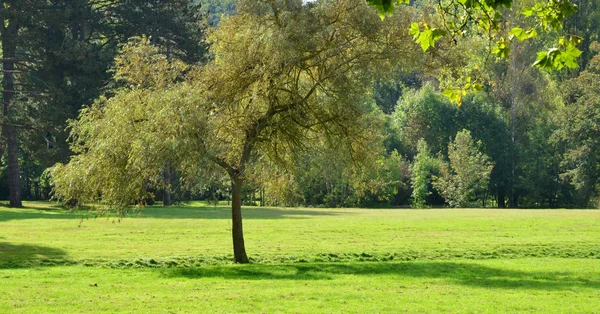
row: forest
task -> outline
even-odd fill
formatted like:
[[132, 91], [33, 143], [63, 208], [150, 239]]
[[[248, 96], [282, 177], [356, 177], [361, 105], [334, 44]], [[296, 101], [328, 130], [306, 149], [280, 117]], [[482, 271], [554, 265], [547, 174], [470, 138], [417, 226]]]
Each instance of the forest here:
[[[600, 3], [592, 0], [565, 1], [577, 6], [562, 8], [564, 14], [550, 20], [534, 0], [512, 1], [511, 9], [496, 7], [502, 14], [487, 21], [475, 15], [461, 15], [443, 1], [421, 0], [400, 4], [378, 1], [349, 1], [90, 0], [6, 0], [0, 14], [5, 22], [2, 28], [3, 103], [0, 154], [0, 198], [19, 208], [23, 200], [59, 200], [68, 205], [99, 202], [114, 208], [205, 200], [257, 206], [351, 207], [445, 207], [580, 208], [598, 207], [600, 164]], [[457, 0], [468, 9], [472, 2]], [[544, 17], [532, 22], [526, 19], [532, 16]]]

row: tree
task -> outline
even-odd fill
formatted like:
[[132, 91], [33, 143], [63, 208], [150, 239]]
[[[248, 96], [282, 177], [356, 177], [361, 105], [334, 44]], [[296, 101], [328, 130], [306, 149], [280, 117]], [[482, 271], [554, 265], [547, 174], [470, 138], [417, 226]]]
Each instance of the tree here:
[[561, 163], [564, 159], [565, 150], [566, 146], [553, 138], [553, 133], [559, 133], [557, 124], [548, 119], [537, 122], [533, 129], [528, 134], [528, 144], [525, 148], [521, 165], [521, 171], [522, 175], [519, 179], [522, 191], [521, 206], [528, 207], [548, 208], [582, 206], [587, 206], [587, 200], [578, 199], [574, 186], [567, 181], [561, 178]]
[[14, 110], [15, 83], [14, 78], [17, 48], [17, 43], [20, 26], [18, 1], [4, 1], [2, 10], [0, 14], [3, 23], [0, 27], [0, 34], [2, 42], [2, 68], [3, 72], [2, 87], [2, 101], [3, 105], [2, 134], [8, 155], [8, 175], [10, 194], [10, 207], [22, 207], [21, 198], [18, 157], [18, 145], [17, 132], [13, 120], [15, 115]]
[[103, 40], [105, 45], [117, 46], [126, 42], [131, 37], [144, 35], [150, 38], [152, 44], [160, 47], [161, 52], [170, 58], [174, 57], [189, 63], [197, 62], [205, 57], [206, 47], [204, 41], [204, 35], [205, 25], [200, 4], [193, 0], [110, 0], [106, 1], [94, 1], [93, 6], [100, 15], [101, 19], [98, 24], [104, 29]]
[[457, 133], [454, 141], [449, 144], [448, 153], [450, 164], [444, 162], [440, 163], [440, 175], [433, 178], [433, 184], [450, 206], [457, 207], [468, 207], [473, 206], [475, 201], [482, 198], [482, 194], [487, 190], [490, 174], [494, 165], [489, 161], [489, 157], [479, 151], [480, 142], [474, 143], [470, 131], [464, 129]]
[[21, 173], [19, 163], [19, 133], [24, 129], [41, 129], [32, 123], [25, 123], [28, 117], [29, 109], [37, 104], [51, 102], [53, 89], [48, 88], [47, 82], [39, 82], [38, 71], [49, 58], [39, 52], [50, 47], [44, 46], [45, 35], [56, 35], [51, 32], [64, 25], [78, 35], [75, 30], [78, 14], [85, 10], [86, 1], [81, 0], [71, 1], [71, 12], [59, 11], [65, 8], [65, 2], [59, 1], [4, 0], [0, 9], [0, 18], [2, 22], [0, 29], [0, 34], [2, 42], [2, 130], [3, 144], [6, 145], [7, 157], [10, 207], [21, 207]]
[[218, 24], [222, 16], [227, 16], [235, 14], [237, 0], [197, 0], [197, 2], [201, 3], [203, 11], [208, 15], [208, 24], [212, 27], [216, 27]]
[[[67, 165], [58, 165], [52, 170], [56, 196], [64, 200], [76, 198], [83, 202], [98, 200], [124, 208], [145, 199], [147, 186], [155, 182], [166, 156], [182, 173], [219, 172], [228, 176], [231, 182], [232, 206], [232, 230], [234, 262], [248, 263], [243, 234], [241, 203], [242, 187], [247, 180], [253, 165], [267, 159], [281, 165], [289, 164], [300, 151], [318, 141], [331, 148], [349, 150], [355, 160], [361, 160], [361, 154], [368, 154], [374, 133], [365, 126], [364, 111], [357, 101], [369, 85], [369, 71], [391, 61], [386, 56], [411, 56], [411, 46], [398, 43], [406, 36], [404, 31], [410, 10], [382, 24], [361, 0], [337, 0], [318, 5], [304, 4], [300, 1], [246, 1], [239, 4], [238, 14], [222, 21], [209, 38], [214, 61], [190, 71], [183, 70], [147, 45], [133, 45], [126, 49], [117, 68], [125, 76], [140, 82], [121, 89], [113, 98], [101, 99], [97, 104], [82, 112], [78, 121], [73, 124], [73, 150], [77, 153]], [[176, 83], [188, 71], [185, 82]], [[379, 36], [385, 27], [386, 36]]]
[[422, 138], [426, 142], [431, 149], [433, 154], [441, 153], [445, 155], [448, 145], [450, 137], [456, 133], [458, 129], [456, 115], [457, 117], [458, 107], [452, 104], [430, 85], [429, 84], [417, 91], [407, 91], [398, 102], [397, 108], [393, 115], [394, 120], [401, 138], [413, 152], [418, 150], [418, 143]]
[[[204, 56], [203, 29], [199, 8], [187, 0], [151, 1], [90, 1], [86, 0], [10, 1], [6, 0], [0, 10], [5, 22], [3, 45], [7, 45], [7, 49], [3, 51], [6, 70], [4, 91], [9, 102], [5, 101], [3, 125], [5, 130], [2, 142], [6, 144], [12, 205], [19, 206], [21, 197], [40, 197], [31, 191], [39, 190], [39, 181], [42, 170], [56, 162], [66, 160], [71, 151], [63, 144], [67, 136], [65, 131], [66, 120], [76, 117], [81, 106], [90, 104], [98, 97], [112, 75], [108, 70], [120, 45], [127, 41], [130, 36], [146, 34], [168, 55], [176, 56], [191, 62], [199, 60]], [[12, 79], [14, 88], [7, 88]]]
[[416, 72], [398, 71], [393, 71], [389, 77], [378, 77], [373, 84], [373, 98], [378, 107], [386, 114], [392, 114], [395, 110], [398, 101], [403, 94], [404, 90], [421, 88], [422, 84], [422, 78], [420, 77], [420, 73]]
[[597, 54], [588, 62], [587, 68], [577, 77], [567, 82], [565, 90], [565, 104], [558, 112], [556, 119], [559, 128], [554, 131], [553, 138], [557, 144], [565, 147], [565, 151], [562, 166], [562, 177], [574, 185], [584, 206], [589, 204], [590, 199], [598, 194], [597, 188], [600, 181], [600, 139], [598, 135], [600, 128], [600, 89], [598, 83], [600, 79], [600, 46], [599, 42], [593, 42], [589, 50]]
[[514, 181], [512, 172], [513, 166], [513, 156], [515, 153], [515, 146], [511, 139], [510, 127], [506, 121], [502, 106], [492, 97], [488, 94], [482, 92], [465, 96], [463, 103], [458, 109], [457, 120], [458, 129], [467, 129], [470, 131], [474, 141], [481, 141], [481, 151], [488, 156], [493, 163], [494, 167], [490, 175], [489, 190], [495, 197], [498, 207], [505, 207], [505, 199]]
[[417, 152], [411, 170], [411, 177], [413, 192], [412, 191], [413, 202], [413, 206], [417, 208], [422, 208], [430, 204], [438, 205], [439, 201], [439, 195], [432, 188], [432, 179], [435, 174], [437, 174], [439, 167], [439, 159], [431, 156], [429, 150], [427, 143], [424, 139], [420, 139], [417, 144]]

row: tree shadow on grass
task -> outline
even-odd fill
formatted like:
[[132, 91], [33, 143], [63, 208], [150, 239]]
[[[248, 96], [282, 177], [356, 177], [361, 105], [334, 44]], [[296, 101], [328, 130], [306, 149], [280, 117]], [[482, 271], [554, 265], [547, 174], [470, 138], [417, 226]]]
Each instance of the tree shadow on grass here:
[[[231, 208], [223, 206], [215, 207], [176, 207], [168, 208], [154, 207], [142, 209], [139, 217], [146, 218], [171, 219], [231, 219]], [[327, 216], [348, 215], [352, 213], [346, 212], [335, 211], [328, 209], [283, 208], [257, 207], [244, 207], [242, 213], [244, 219], [307, 219], [313, 216]]]
[[0, 203], [0, 222], [14, 220], [41, 219], [85, 219], [88, 215], [82, 211], [79, 212], [66, 210], [61, 204], [53, 202], [26, 202], [24, 207], [16, 208], [11, 208], [6, 204]]
[[65, 250], [56, 248], [33, 245], [19, 245], [6, 242], [0, 242], [0, 269], [24, 268], [42, 266], [47, 266], [68, 265], [72, 264]]
[[[190, 207], [186, 206], [168, 207], [151, 206], [138, 210], [133, 210], [128, 214], [122, 217], [113, 214], [96, 218], [118, 218], [129, 219], [144, 218], [167, 219], [231, 219], [231, 211], [229, 207], [222, 206], [210, 207]], [[69, 211], [57, 205], [49, 205], [49, 207], [26, 207], [15, 209], [1, 210], [2, 206], [0, 206], [0, 222], [14, 220], [37, 219], [93, 219], [97, 217], [93, 213], [86, 210], [79, 210]], [[328, 209], [291, 209], [260, 207], [243, 207], [243, 219], [307, 219], [313, 216], [324, 216], [351, 215], [351, 212], [345, 212], [335, 211]]]
[[80, 219], [78, 220], [85, 219], [88, 217], [86, 213], [73, 212], [69, 212], [66, 210], [44, 210], [36, 209], [36, 211], [32, 211], [28, 209], [16, 209], [18, 210], [6, 211], [0, 211], [0, 222], [6, 221], [17, 220], [40, 219]]
[[235, 280], [329, 280], [341, 275], [372, 276], [376, 275], [397, 276], [400, 284], [402, 277], [441, 279], [454, 284], [476, 287], [502, 289], [562, 290], [577, 287], [600, 289], [600, 275], [594, 279], [584, 278], [575, 273], [567, 271], [562, 272], [522, 271], [509, 270], [490, 267], [468, 262], [451, 262], [411, 261], [413, 262], [347, 263], [322, 263], [275, 265], [241, 265], [170, 269], [165, 271], [164, 275], [168, 277], [184, 277], [193, 279], [204, 278], [221, 278]]

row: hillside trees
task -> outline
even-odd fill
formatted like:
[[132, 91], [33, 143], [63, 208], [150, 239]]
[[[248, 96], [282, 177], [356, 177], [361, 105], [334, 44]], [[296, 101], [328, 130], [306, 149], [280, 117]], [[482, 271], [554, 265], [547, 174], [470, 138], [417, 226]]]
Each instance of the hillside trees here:
[[212, 27], [216, 27], [221, 19], [222, 16], [227, 16], [235, 14], [236, 9], [236, 5], [239, 0], [196, 0], [196, 2], [202, 4], [202, 9], [207, 15], [207, 19], [208, 25]]
[[[125, 53], [124, 60], [135, 57], [143, 66], [132, 69], [152, 69], [148, 74], [149, 85], [132, 84], [120, 90], [113, 98], [102, 100], [82, 113], [73, 126], [73, 149], [77, 153], [67, 165], [59, 165], [53, 169], [56, 196], [63, 199], [77, 198], [82, 202], [99, 200], [123, 208], [135, 202], [142, 202], [147, 195], [146, 187], [154, 182], [165, 156], [183, 172], [196, 176], [204, 172], [216, 172], [228, 176], [231, 182], [232, 206], [232, 233], [235, 263], [248, 263], [242, 228], [241, 193], [253, 166], [265, 159], [282, 166], [289, 165], [298, 153], [315, 143], [336, 149], [347, 150], [356, 162], [369, 152], [375, 135], [366, 125], [365, 108], [357, 101], [370, 83], [369, 71], [394, 62], [386, 56], [411, 56], [411, 46], [406, 44], [406, 21], [412, 18], [409, 8], [382, 23], [361, 0], [338, 0], [316, 5], [287, 1], [246, 1], [239, 4], [238, 14], [222, 21], [209, 38], [214, 61], [190, 71], [185, 82], [175, 83], [183, 72], [147, 45], [134, 45]], [[403, 62], [415, 59], [406, 57]]]

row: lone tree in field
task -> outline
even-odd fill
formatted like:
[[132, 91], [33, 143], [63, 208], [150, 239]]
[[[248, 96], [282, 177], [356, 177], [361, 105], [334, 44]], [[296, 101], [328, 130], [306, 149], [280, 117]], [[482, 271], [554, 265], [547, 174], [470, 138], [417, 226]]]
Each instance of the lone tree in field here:
[[114, 97], [100, 100], [93, 106], [82, 111], [79, 120], [72, 122], [72, 150], [77, 153], [67, 165], [58, 165], [51, 170], [57, 198], [65, 200], [74, 198], [82, 202], [100, 202], [121, 210], [145, 201], [149, 187], [160, 186], [162, 169], [167, 159], [189, 182], [203, 176], [227, 175], [232, 183], [232, 232], [235, 263], [247, 263], [242, 226], [241, 195], [242, 187], [254, 165], [266, 161], [286, 166], [305, 147], [317, 144], [350, 151], [358, 161], [366, 153], [374, 135], [366, 126], [365, 110], [359, 100], [369, 84], [369, 69], [390, 68], [390, 61], [402, 60], [406, 65], [414, 48], [406, 31], [407, 22], [414, 18], [409, 7], [382, 22], [363, 0], [347, 0], [327, 1], [320, 5], [299, 1], [242, 1], [235, 16], [225, 19], [209, 37], [214, 60], [205, 65], [187, 68], [180, 62], [170, 62], [142, 39], [126, 47], [116, 66], [117, 76], [127, 83]]

